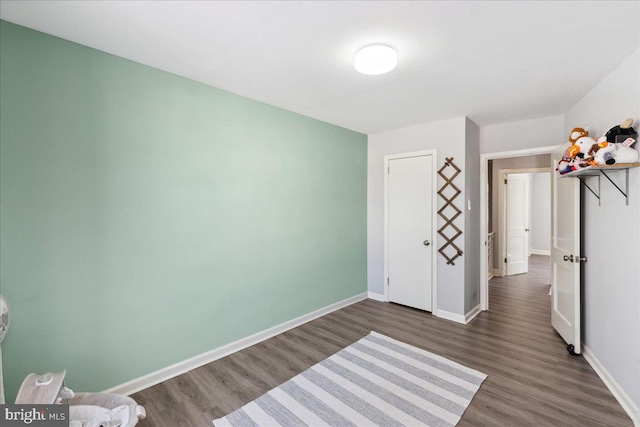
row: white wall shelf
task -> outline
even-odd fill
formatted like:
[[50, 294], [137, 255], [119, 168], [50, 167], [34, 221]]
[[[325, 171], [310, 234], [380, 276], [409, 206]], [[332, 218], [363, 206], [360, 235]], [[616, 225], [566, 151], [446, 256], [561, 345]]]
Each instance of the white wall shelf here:
[[[629, 205], [629, 169], [631, 168], [640, 166], [640, 163], [621, 163], [623, 164], [605, 165], [597, 165], [587, 167], [561, 175], [562, 178], [567, 177], [577, 177], [583, 185], [598, 199], [598, 203], [600, 207], [600, 188], [601, 186], [600, 179], [602, 175], [625, 197], [626, 205]], [[625, 186], [624, 190], [611, 179], [607, 172], [617, 172], [620, 171], [625, 171]], [[597, 191], [586, 182], [586, 177], [597, 177]]]

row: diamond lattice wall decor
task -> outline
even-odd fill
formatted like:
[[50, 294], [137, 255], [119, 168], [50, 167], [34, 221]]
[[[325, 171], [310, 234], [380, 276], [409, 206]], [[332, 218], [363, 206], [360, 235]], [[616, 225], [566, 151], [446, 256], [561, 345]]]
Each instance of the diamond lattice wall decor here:
[[[462, 172], [453, 162], [453, 158], [446, 158], [445, 164], [438, 170], [438, 174], [444, 179], [445, 183], [438, 192], [440, 196], [445, 202], [443, 206], [437, 212], [445, 222], [443, 226], [438, 230], [438, 234], [447, 242], [438, 249], [441, 255], [447, 260], [447, 264], [455, 265], [454, 260], [463, 254], [463, 251], [455, 244], [455, 240], [462, 235], [462, 231], [454, 224], [455, 219], [463, 212], [456, 206], [453, 203], [457, 196], [461, 194], [461, 190], [453, 183], [454, 179]], [[455, 171], [449, 178], [445, 173], [450, 165]], [[448, 209], [448, 212], [444, 212]]]

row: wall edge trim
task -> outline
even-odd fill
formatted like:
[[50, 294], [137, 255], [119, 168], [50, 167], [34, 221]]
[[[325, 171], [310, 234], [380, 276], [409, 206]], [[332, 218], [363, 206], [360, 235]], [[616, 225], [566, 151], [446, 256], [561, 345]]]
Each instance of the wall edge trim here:
[[457, 323], [464, 324], [465, 324], [465, 315], [463, 315], [456, 313], [451, 312], [440, 309], [438, 309], [436, 313], [435, 311], [431, 314], [433, 314], [440, 318], [452, 321]]
[[640, 427], [640, 410], [630, 397], [618, 383], [590, 349], [583, 343], [582, 346], [582, 354], [584, 358], [589, 364], [604, 383], [631, 419], [635, 427]]
[[464, 315], [443, 310], [438, 310], [436, 314], [436, 312], [431, 313], [438, 317], [458, 323], [465, 325], [472, 321], [481, 311], [481, 306], [482, 305], [478, 304], [468, 312]]
[[107, 389], [103, 392], [130, 395], [157, 384], [239, 351], [294, 328], [335, 311], [368, 298], [368, 293], [364, 292], [337, 302], [290, 320], [230, 343], [195, 356], [174, 364]]
[[465, 316], [465, 324], [467, 324], [471, 322], [482, 310], [481, 311], [481, 306], [482, 305], [478, 304], [468, 312]]
[[383, 302], [387, 302], [384, 295], [379, 293], [372, 292], [368, 292], [368, 298], [373, 300]]

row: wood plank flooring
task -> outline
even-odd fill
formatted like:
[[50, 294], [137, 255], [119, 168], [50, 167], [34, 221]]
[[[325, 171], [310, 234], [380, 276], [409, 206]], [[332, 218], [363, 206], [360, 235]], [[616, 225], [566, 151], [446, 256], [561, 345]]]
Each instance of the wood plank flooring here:
[[550, 325], [550, 310], [548, 257], [531, 256], [530, 273], [509, 278], [493, 278], [490, 283], [490, 311], [482, 313], [467, 326], [441, 319], [424, 312], [393, 304], [366, 300], [340, 310], [229, 356], [142, 391], [131, 396], [147, 408], [148, 418], [140, 423], [141, 427], [211, 427], [213, 419], [226, 415], [364, 336], [372, 330], [438, 354], [483, 372], [488, 376], [460, 421], [459, 426], [631, 426], [632, 422], [596, 374], [582, 357], [571, 357], [566, 350], [566, 345]]

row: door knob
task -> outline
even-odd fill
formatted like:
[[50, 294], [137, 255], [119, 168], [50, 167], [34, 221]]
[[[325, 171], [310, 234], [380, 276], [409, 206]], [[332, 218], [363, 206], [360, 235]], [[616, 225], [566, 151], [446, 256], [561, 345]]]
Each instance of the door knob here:
[[529, 228], [525, 228], [525, 232], [529, 232], [531, 230]]
[[570, 256], [565, 255], [564, 257], [563, 255], [563, 260], [567, 261], [574, 262], [574, 256], [572, 255], [568, 255]]
[[429, 246], [430, 244], [429, 240], [424, 240], [423, 243], [424, 246]]

